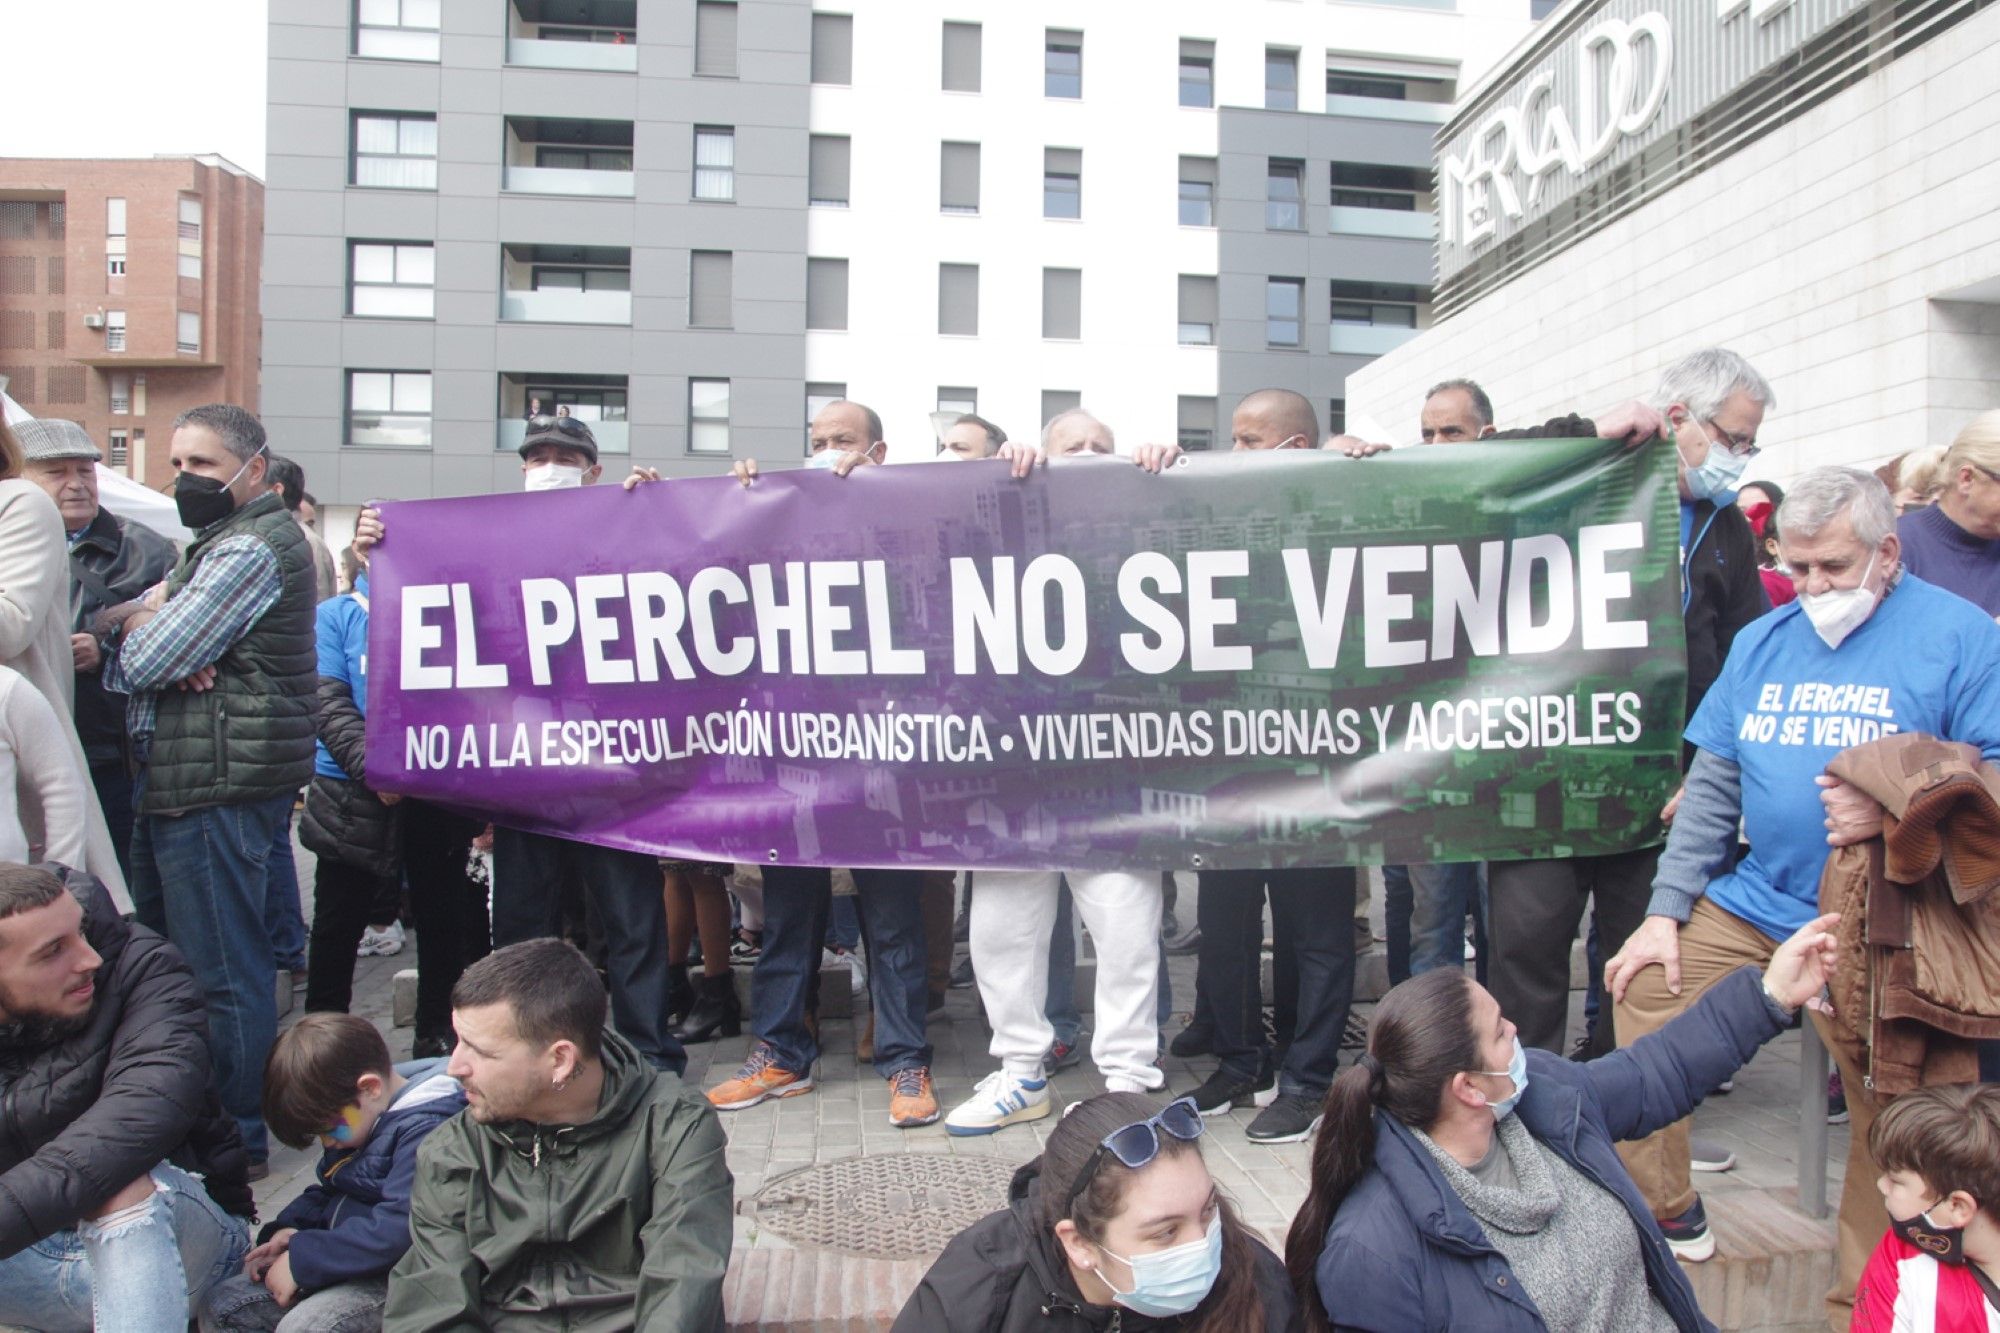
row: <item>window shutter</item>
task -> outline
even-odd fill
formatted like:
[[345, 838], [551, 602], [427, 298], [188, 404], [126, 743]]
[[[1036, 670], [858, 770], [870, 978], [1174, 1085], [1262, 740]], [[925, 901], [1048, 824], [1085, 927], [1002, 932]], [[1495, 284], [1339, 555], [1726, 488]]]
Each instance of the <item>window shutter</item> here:
[[737, 72], [737, 42], [738, 8], [736, 3], [719, 0], [700, 0], [696, 7], [696, 42], [694, 73], [699, 76], [735, 76]]
[[942, 69], [942, 87], [944, 91], [981, 92], [982, 27], [979, 23], [947, 22], [943, 24]]
[[1041, 419], [1044, 427], [1057, 416], [1065, 412], [1077, 409], [1081, 406], [1081, 396], [1079, 391], [1067, 390], [1043, 390], [1041, 394]]
[[813, 13], [812, 21], [811, 83], [848, 86], [852, 81], [852, 16], [844, 14]]
[[851, 139], [846, 136], [812, 135], [809, 144], [809, 199], [811, 203], [846, 205], [850, 198]]
[[1191, 275], [1179, 275], [1178, 321], [1183, 324], [1202, 324], [1213, 326], [1218, 322], [1217, 313], [1218, 305], [1217, 280], [1214, 276]]
[[977, 265], [944, 263], [939, 267], [939, 333], [945, 335], [976, 336], [978, 331], [978, 282], [979, 270]]
[[977, 212], [980, 204], [980, 145], [976, 143], [959, 143], [947, 142], [942, 144], [941, 163], [941, 208], [947, 211]]
[[848, 326], [848, 259], [809, 258], [807, 262], [807, 328], [817, 330], [845, 330]]
[[728, 328], [733, 327], [733, 260], [730, 252], [695, 251], [691, 254], [689, 327]]
[[1043, 268], [1043, 338], [1080, 339], [1081, 271], [1076, 269]]

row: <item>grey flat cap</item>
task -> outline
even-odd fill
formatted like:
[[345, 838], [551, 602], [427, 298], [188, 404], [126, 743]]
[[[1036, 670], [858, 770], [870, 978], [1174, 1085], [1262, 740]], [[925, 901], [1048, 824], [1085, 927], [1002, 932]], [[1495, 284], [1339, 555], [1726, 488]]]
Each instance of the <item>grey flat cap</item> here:
[[84, 458], [101, 461], [102, 455], [85, 430], [77, 423], [62, 419], [38, 419], [18, 424], [13, 430], [22, 447], [27, 461], [51, 461]]

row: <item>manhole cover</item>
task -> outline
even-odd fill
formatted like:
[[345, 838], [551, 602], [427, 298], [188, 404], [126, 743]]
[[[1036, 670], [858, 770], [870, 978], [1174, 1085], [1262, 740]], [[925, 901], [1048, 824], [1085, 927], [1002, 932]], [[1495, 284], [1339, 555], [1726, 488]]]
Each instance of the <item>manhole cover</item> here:
[[1006, 1204], [1008, 1186], [1018, 1164], [1008, 1159], [971, 1155], [901, 1153], [811, 1165], [771, 1179], [749, 1202], [749, 1213], [774, 1232], [798, 1244], [887, 1259], [931, 1258], [959, 1231]]

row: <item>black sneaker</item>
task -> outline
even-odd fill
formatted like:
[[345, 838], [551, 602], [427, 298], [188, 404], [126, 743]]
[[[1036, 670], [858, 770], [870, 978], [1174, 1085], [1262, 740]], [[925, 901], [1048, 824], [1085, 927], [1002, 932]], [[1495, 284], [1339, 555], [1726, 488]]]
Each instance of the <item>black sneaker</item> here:
[[1164, 947], [1167, 954], [1171, 956], [1190, 956], [1198, 954], [1201, 945], [1202, 933], [1199, 925], [1190, 925], [1181, 933], [1165, 937]]
[[1690, 1207], [1675, 1218], [1659, 1220], [1659, 1226], [1675, 1257], [1687, 1262], [1701, 1262], [1713, 1257], [1716, 1248], [1701, 1201], [1698, 1197]]
[[949, 989], [969, 989], [975, 985], [975, 978], [971, 959], [969, 955], [957, 962], [950, 975], [949, 980]]
[[1172, 908], [1163, 909], [1161, 920], [1160, 935], [1163, 940], [1169, 940], [1179, 935], [1181, 931], [1176, 914]]
[[1169, 1044], [1169, 1053], [1178, 1058], [1192, 1058], [1212, 1054], [1214, 1033], [1211, 1025], [1197, 1022], [1191, 1024], [1175, 1036]]
[[1304, 1141], [1319, 1125], [1323, 1097], [1299, 1093], [1287, 1093], [1280, 1095], [1252, 1121], [1244, 1135], [1250, 1142], [1271, 1145]]
[[1043, 1066], [1045, 1077], [1078, 1064], [1083, 1056], [1080, 1043], [1065, 1042], [1059, 1038], [1053, 1041], [1043, 1058]]
[[1275, 1096], [1275, 1077], [1267, 1070], [1255, 1079], [1239, 1079], [1223, 1070], [1219, 1070], [1191, 1094], [1198, 1110], [1205, 1117], [1227, 1114], [1232, 1108], [1246, 1108], [1268, 1106]]

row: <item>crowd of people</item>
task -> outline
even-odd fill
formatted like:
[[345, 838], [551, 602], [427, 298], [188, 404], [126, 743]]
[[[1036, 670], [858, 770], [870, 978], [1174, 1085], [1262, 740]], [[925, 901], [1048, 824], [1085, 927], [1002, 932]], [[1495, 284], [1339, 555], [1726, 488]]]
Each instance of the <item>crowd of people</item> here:
[[[1689, 1114], [1781, 1030], [1811, 1020], [1839, 1066], [1828, 1113], [1853, 1116], [1831, 1326], [1986, 1330], [2000, 1319], [2000, 952], [2000, 623], [2000, 411], [1977, 416], [1947, 449], [1895, 459], [1890, 477], [1826, 466], [1777, 484], [1741, 481], [1776, 395], [1743, 357], [1710, 348], [1675, 362], [1645, 399], [1504, 432], [1478, 383], [1444, 380], [1422, 402], [1421, 443], [1499, 448], [1506, 439], [1599, 436], [1675, 451], [1687, 671], [1684, 775], [1651, 846], [1611, 855], [1384, 868], [1390, 977], [1357, 1058], [1344, 1065], [1365, 881], [1354, 867], [1200, 872], [1193, 928], [1174, 926], [1174, 872], [753, 868], [660, 858], [480, 822], [372, 785], [366, 759], [369, 557], [394, 536], [371, 508], [338, 561], [314, 531], [305, 478], [240, 407], [200, 406], [176, 420], [171, 450], [184, 551], [98, 504], [95, 443], [74, 422], [34, 421], [0, 433], [0, 760], [18, 795], [0, 841], [0, 1324], [38, 1329], [349, 1329], [720, 1328], [733, 1213], [720, 1116], [814, 1090], [823, 965], [841, 962], [870, 1003], [856, 1049], [886, 1083], [891, 1124], [987, 1136], [1059, 1111], [1058, 1076], [1085, 1054], [1074, 992], [1079, 922], [1095, 957], [1090, 1057], [1107, 1092], [1070, 1103], [997, 1211], [949, 1244], [907, 1303], [896, 1329], [1706, 1329], [1684, 1268], [1718, 1248], [1690, 1172], [1727, 1168], [1726, 1153], [1689, 1135]], [[1205, 1125], [1239, 1108], [1250, 1144], [1312, 1142], [1309, 1192], [1279, 1256], [1239, 1219], [1201, 1160]], [[1070, 481], [1117, 446], [1110, 426], [1077, 408], [1024, 442], [972, 414], [945, 430], [935, 456]], [[398, 948], [409, 920], [419, 971], [412, 1060], [396, 1063], [376, 1026], [351, 1014], [356, 954]], [[1388, 445], [1323, 432], [1306, 399], [1276, 388], [1246, 396], [1231, 417], [1235, 450], [1320, 448], [1361, 463]], [[971, 1088], [938, 1088], [926, 1025], [958, 981], [978, 987], [995, 1067]], [[597, 484], [604, 470], [588, 421], [532, 412], [519, 451], [527, 491]], [[889, 459], [879, 414], [843, 399], [815, 414], [810, 462], [844, 479]], [[252, 1233], [270, 1140], [323, 1149], [314, 1184]], [[740, 1068], [705, 1091], [682, 1082], [687, 1046], [748, 1028], [755, 1039]], [[1907, 947], [1929, 971], [1916, 983], [1881, 958], [1883, 882], [1904, 898]], [[1169, 1039], [1168, 945], [1198, 953], [1190, 1021]], [[1587, 1032], [1568, 1050], [1570, 952], [1581, 934], [1593, 960]], [[1169, 1088], [1162, 1052], [1214, 1062], [1198, 1086]], [[309, 932], [291, 850], [296, 837], [316, 858]], [[1156, 475], [1181, 451], [1147, 442], [1125, 456]], [[1886, 987], [1921, 996], [1922, 1013], [1875, 1013]], [[296, 975], [307, 1013], [279, 1033]], [[1267, 913], [1274, 994], [1262, 993]], [[747, 1013], [731, 966], [750, 965]]]

